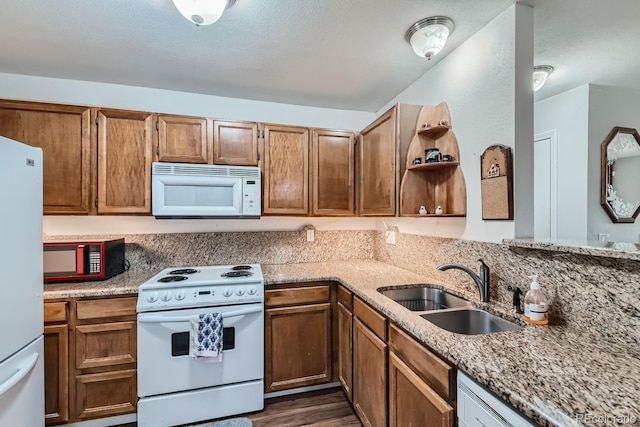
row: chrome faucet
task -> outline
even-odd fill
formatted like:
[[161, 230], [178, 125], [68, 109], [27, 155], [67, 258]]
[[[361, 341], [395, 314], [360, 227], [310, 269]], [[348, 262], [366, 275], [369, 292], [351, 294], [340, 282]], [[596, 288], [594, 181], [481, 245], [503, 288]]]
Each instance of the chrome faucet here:
[[481, 302], [489, 302], [490, 278], [490, 270], [489, 268], [482, 259], [477, 259], [481, 264], [478, 274], [475, 273], [467, 267], [459, 264], [444, 264], [437, 267], [438, 270], [443, 271], [451, 269], [458, 269], [463, 271], [470, 275], [475, 282], [479, 289]]

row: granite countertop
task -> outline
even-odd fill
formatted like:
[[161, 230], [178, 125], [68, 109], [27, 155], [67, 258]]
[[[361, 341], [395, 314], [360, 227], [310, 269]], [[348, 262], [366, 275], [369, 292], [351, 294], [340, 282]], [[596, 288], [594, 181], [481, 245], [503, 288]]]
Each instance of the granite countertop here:
[[[272, 284], [324, 280], [336, 280], [430, 347], [539, 424], [547, 426], [608, 425], [640, 425], [640, 391], [637, 386], [640, 376], [640, 350], [615, 341], [615, 337], [602, 337], [585, 330], [556, 325], [546, 326], [525, 325], [524, 330], [472, 336], [451, 333], [434, 325], [377, 292], [379, 287], [419, 284], [427, 283], [423, 276], [377, 261], [347, 261], [280, 265], [262, 265], [266, 285]], [[142, 273], [128, 272], [104, 282], [69, 284], [50, 284], [45, 286], [45, 299], [72, 297], [97, 296], [135, 293], [139, 285], [159, 270]], [[480, 304], [478, 296], [459, 291], [454, 283], [435, 283], [469, 299], [474, 305], [524, 324], [509, 313], [509, 308], [495, 303]], [[605, 416], [623, 416], [636, 417], [631, 421], [613, 423]]]
[[608, 242], [577, 240], [555, 239], [504, 239], [502, 243], [512, 248], [518, 248], [544, 250], [554, 252], [562, 252], [581, 255], [640, 261], [640, 244], [620, 242]]

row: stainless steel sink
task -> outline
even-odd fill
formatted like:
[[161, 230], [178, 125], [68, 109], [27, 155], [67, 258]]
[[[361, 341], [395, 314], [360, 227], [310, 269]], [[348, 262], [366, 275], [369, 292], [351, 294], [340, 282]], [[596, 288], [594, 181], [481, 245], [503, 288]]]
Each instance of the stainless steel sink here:
[[470, 307], [470, 303], [465, 299], [452, 294], [442, 289], [429, 286], [414, 287], [399, 289], [386, 289], [378, 290], [381, 294], [402, 305], [406, 308], [412, 311], [426, 311]]
[[421, 317], [441, 328], [451, 332], [469, 335], [485, 334], [515, 330], [519, 330], [523, 329], [521, 326], [506, 320], [482, 310], [474, 309], [462, 309], [460, 310], [448, 310], [422, 314]]

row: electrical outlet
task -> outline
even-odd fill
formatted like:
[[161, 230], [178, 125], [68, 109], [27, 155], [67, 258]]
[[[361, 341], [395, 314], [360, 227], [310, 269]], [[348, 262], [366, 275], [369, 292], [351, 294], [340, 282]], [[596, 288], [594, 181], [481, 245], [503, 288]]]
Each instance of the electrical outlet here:
[[396, 243], [396, 235], [395, 231], [386, 231], [386, 235], [385, 233], [386, 239], [386, 243], [388, 244], [395, 245]]
[[307, 242], [313, 242], [315, 239], [315, 230], [311, 229], [307, 229], [306, 232], [306, 236]]
[[598, 240], [602, 242], [608, 242], [610, 239], [610, 234], [608, 233], [599, 233], [598, 236]]

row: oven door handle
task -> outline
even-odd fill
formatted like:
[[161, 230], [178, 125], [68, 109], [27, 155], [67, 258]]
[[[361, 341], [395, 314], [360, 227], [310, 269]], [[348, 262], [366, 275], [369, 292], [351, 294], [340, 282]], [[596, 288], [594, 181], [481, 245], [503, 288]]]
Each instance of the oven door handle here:
[[[197, 315], [187, 316], [172, 316], [154, 315], [149, 316], [140, 316], [137, 322], [144, 323], [167, 323], [188, 322], [193, 319], [197, 318]], [[222, 312], [223, 318], [228, 318], [235, 317], [261, 312], [263, 311], [263, 307], [261, 306], [259, 307], [247, 308], [234, 311], [226, 312]]]

